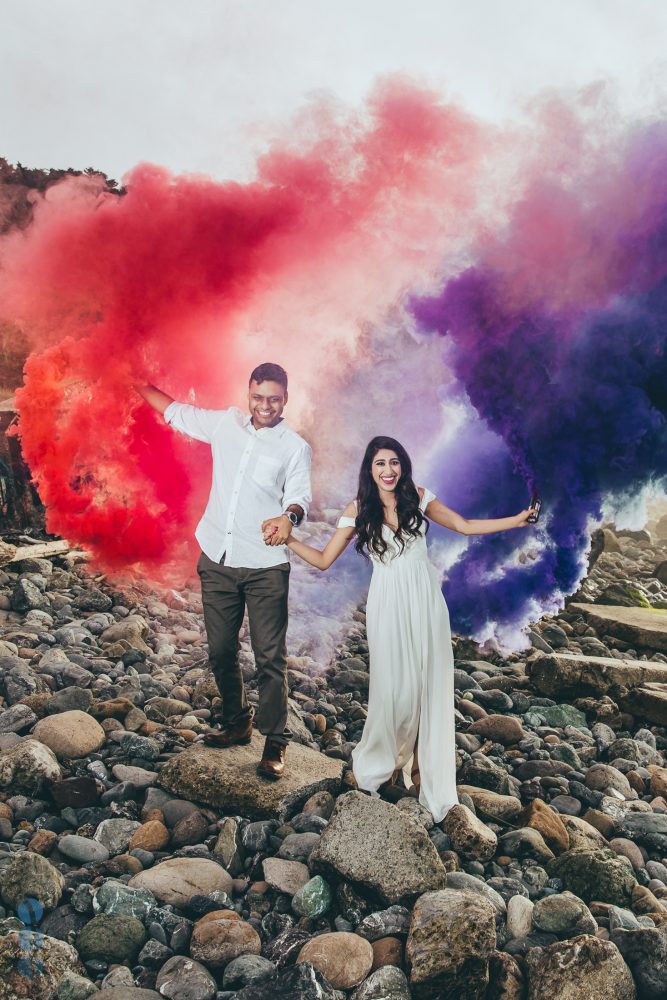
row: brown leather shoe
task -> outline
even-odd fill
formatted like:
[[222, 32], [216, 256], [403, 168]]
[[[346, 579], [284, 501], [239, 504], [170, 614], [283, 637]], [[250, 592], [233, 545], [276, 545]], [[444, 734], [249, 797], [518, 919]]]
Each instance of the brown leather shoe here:
[[257, 766], [257, 774], [272, 780], [277, 780], [283, 776], [285, 769], [285, 763], [286, 745], [267, 736], [265, 743], [262, 758]]
[[207, 730], [201, 738], [204, 743], [211, 746], [219, 748], [225, 748], [234, 745], [246, 745], [250, 743], [252, 731], [253, 717], [249, 716], [248, 722], [240, 726], [232, 727], [227, 727], [220, 730], [212, 729]]

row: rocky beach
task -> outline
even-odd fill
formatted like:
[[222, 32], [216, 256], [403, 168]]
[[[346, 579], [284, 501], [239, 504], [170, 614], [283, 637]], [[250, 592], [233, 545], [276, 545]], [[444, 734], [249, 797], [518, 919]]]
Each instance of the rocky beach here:
[[[199, 594], [116, 585], [75, 552], [6, 561], [0, 573], [0, 1000], [158, 1000], [434, 1000], [448, 998], [606, 1000], [666, 997], [667, 991], [667, 516], [638, 531], [599, 529], [593, 536], [588, 577], [559, 614], [542, 618], [529, 630], [530, 649], [508, 655], [455, 637], [456, 737], [460, 803], [437, 825], [400, 776], [377, 798], [356, 790], [349, 758], [365, 722], [369, 672], [363, 605], [329, 630], [344, 629], [330, 662], [304, 652], [289, 656], [291, 745], [284, 779], [270, 784], [254, 774], [263, 738], [226, 750], [209, 749], [196, 739], [218, 714], [219, 702], [209, 669]], [[250, 641], [244, 627], [241, 658], [251, 701], [257, 697]], [[301, 635], [309, 632], [308, 603], [298, 600], [291, 609]]]

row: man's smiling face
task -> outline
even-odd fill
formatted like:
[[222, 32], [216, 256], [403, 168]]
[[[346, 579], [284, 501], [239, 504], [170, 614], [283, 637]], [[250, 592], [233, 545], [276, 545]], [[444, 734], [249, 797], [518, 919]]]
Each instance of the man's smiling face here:
[[254, 427], [258, 429], [276, 426], [282, 417], [282, 413], [288, 399], [287, 390], [276, 381], [266, 380], [260, 383], [253, 380], [250, 384], [248, 397], [249, 409]]

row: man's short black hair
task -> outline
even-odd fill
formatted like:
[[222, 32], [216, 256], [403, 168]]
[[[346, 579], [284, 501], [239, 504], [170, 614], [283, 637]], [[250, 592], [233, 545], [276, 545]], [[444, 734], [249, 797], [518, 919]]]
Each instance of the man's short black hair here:
[[260, 384], [265, 381], [274, 381], [281, 385], [284, 390], [287, 391], [288, 383], [288, 378], [287, 373], [280, 365], [272, 363], [263, 363], [254, 369], [250, 375], [249, 384], [254, 381]]

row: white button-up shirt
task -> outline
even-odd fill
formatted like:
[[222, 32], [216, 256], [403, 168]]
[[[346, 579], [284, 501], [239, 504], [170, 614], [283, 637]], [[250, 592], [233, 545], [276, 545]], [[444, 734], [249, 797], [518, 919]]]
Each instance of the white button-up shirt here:
[[172, 401], [164, 412], [164, 420], [177, 430], [193, 438], [210, 444], [212, 453], [212, 486], [207, 506], [194, 534], [203, 552], [216, 563], [225, 555], [225, 565], [232, 567], [257, 568], [269, 567], [287, 562], [288, 546], [267, 546], [263, 539], [261, 524], [265, 519], [278, 516], [293, 504], [298, 504], [306, 514], [311, 498], [311, 447], [283, 420], [273, 427], [255, 429], [250, 416], [235, 407], [224, 410], [210, 410]]

